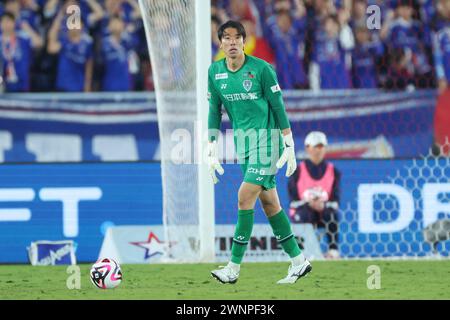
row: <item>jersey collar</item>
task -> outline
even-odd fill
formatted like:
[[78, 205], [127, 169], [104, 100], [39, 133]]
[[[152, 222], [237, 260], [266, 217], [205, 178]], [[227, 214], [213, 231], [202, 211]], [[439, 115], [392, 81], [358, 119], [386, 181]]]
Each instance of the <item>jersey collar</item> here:
[[227, 58], [223, 59], [225, 67], [227, 71], [227, 72], [234, 73], [232, 74], [239, 72], [244, 67], [248, 60], [248, 56], [244, 53], [244, 62], [240, 68], [234, 71], [228, 69], [227, 62], [226, 63], [226, 59]]

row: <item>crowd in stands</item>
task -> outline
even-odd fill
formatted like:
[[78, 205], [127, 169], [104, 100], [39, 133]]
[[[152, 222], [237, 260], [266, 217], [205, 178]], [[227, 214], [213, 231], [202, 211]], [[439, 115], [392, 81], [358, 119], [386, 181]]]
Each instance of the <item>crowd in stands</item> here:
[[140, 9], [137, 0], [2, 0], [0, 4], [1, 23], [0, 27], [2, 88], [7, 92], [71, 92], [153, 90], [151, 70]]
[[[223, 57], [217, 37], [217, 27], [229, 19], [242, 21], [247, 31], [245, 51], [272, 63], [276, 69], [282, 89], [324, 89], [379, 88], [393, 89], [436, 88], [442, 91], [447, 89], [450, 77], [450, 0], [211, 0], [213, 61]], [[5, 92], [50, 92], [127, 91], [154, 90], [151, 67], [138, 0], [0, 0], [1, 84]], [[381, 22], [377, 28], [377, 16], [367, 15], [367, 6], [378, 5]], [[79, 13], [81, 18], [79, 23], [74, 17]], [[75, 23], [81, 24], [75, 28], [67, 27]]]
[[[450, 81], [450, 0], [266, 0], [214, 0], [212, 11], [214, 60], [222, 57], [214, 32], [215, 26], [229, 19], [244, 21], [251, 31], [245, 47], [246, 52], [271, 62], [276, 68], [281, 87], [285, 89], [324, 89], [379, 88], [392, 89], [437, 88], [443, 92]], [[367, 8], [374, 5], [381, 10]]]

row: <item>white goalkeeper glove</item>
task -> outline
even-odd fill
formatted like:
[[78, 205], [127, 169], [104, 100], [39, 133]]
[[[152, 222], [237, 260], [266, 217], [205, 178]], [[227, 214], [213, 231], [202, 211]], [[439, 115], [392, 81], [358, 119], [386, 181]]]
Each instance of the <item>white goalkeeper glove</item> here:
[[281, 156], [278, 161], [277, 160], [276, 166], [278, 169], [282, 168], [287, 161], [287, 163], [286, 178], [292, 175], [295, 171], [297, 167], [296, 159], [295, 154], [293, 137], [292, 132], [287, 135], [283, 135], [283, 141], [285, 148]]
[[207, 152], [208, 156], [207, 158], [209, 171], [214, 184], [215, 184], [219, 181], [215, 174], [216, 170], [220, 175], [223, 175], [224, 171], [223, 167], [219, 164], [217, 145], [217, 141], [213, 141], [208, 143], [208, 149], [207, 147], [208, 154]]

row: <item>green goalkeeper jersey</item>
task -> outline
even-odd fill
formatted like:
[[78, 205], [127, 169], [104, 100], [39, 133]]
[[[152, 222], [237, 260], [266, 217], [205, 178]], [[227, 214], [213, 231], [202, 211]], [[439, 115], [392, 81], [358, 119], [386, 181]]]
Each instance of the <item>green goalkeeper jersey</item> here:
[[[276, 74], [272, 66], [264, 60], [245, 54], [245, 61], [241, 68], [234, 72], [229, 70], [224, 59], [214, 62], [210, 67], [208, 73], [208, 92], [209, 108], [208, 127], [210, 131], [210, 139], [214, 140], [215, 136], [212, 132], [220, 129], [221, 119], [221, 106], [223, 105], [227, 113], [234, 131], [234, 140], [238, 158], [247, 158], [251, 152], [267, 146], [271, 150], [275, 147], [282, 148], [280, 129], [284, 129], [290, 127]], [[244, 140], [239, 140], [239, 134], [247, 135]]]

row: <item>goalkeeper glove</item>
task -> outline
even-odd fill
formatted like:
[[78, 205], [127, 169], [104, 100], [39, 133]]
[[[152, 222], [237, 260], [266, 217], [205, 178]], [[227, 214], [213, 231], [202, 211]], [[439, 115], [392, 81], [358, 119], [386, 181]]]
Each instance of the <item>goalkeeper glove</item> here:
[[224, 171], [224, 170], [220, 164], [219, 161], [217, 153], [217, 141], [213, 141], [208, 143], [208, 166], [210, 174], [214, 184], [215, 184], [219, 181], [215, 174], [216, 170], [220, 175], [223, 175]]
[[295, 171], [297, 166], [295, 154], [293, 137], [292, 132], [287, 135], [283, 135], [283, 141], [285, 148], [281, 156], [277, 162], [275, 166], [279, 169], [284, 166], [285, 163], [287, 162], [286, 178], [292, 175]]

